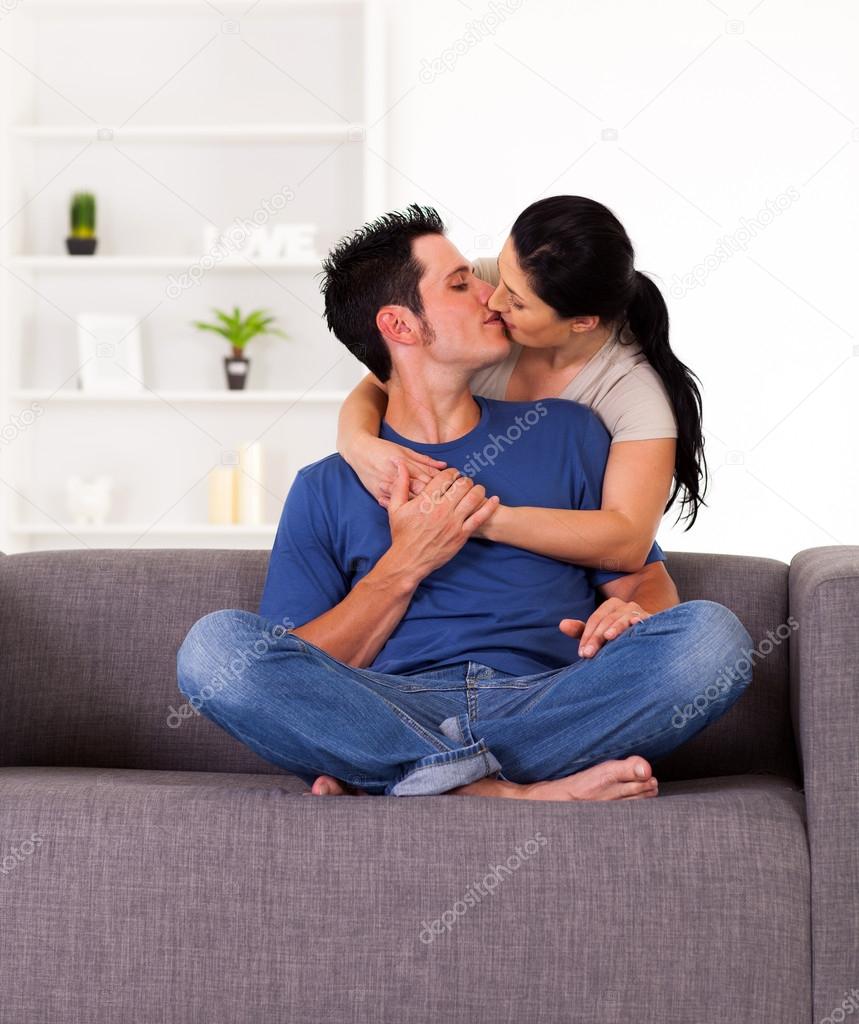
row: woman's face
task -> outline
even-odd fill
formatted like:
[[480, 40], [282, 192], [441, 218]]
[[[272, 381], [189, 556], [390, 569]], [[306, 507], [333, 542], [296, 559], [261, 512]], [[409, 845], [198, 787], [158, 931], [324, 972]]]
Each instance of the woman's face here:
[[558, 346], [566, 343], [572, 335], [594, 329], [600, 321], [597, 317], [562, 318], [531, 289], [517, 258], [512, 240], [509, 236], [503, 246], [498, 258], [500, 277], [499, 285], [488, 300], [489, 309], [498, 312], [504, 321], [509, 337], [520, 345], [537, 348]]

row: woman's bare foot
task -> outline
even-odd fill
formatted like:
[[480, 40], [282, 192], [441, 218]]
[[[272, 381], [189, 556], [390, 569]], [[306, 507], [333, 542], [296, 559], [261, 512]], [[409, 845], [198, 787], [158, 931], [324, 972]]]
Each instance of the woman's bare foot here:
[[354, 786], [342, 782], [334, 777], [325, 775], [321, 775], [314, 782], [310, 790], [302, 795], [330, 796], [345, 795], [367, 795], [365, 791]]
[[658, 795], [658, 784], [647, 761], [642, 757], [635, 755], [621, 760], [607, 761], [561, 779], [524, 784], [518, 784], [495, 778], [486, 778], [448, 791], [448, 795], [464, 795], [541, 800], [567, 801], [576, 800], [610, 800], [654, 797]]

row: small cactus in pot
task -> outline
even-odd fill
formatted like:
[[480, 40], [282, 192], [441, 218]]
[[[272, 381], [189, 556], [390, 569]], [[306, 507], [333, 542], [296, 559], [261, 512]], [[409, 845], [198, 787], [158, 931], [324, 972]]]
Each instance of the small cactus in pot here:
[[96, 202], [93, 194], [86, 192], [76, 192], [72, 197], [70, 208], [70, 234], [66, 241], [68, 252], [72, 255], [91, 255], [95, 252], [97, 241], [95, 233], [96, 223]]

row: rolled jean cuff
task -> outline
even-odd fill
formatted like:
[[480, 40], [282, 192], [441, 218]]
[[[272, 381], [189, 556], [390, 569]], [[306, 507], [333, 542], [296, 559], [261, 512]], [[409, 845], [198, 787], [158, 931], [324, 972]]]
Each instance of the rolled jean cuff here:
[[482, 740], [475, 741], [470, 731], [467, 714], [444, 720], [439, 729], [445, 734], [466, 744], [461, 748], [429, 755], [415, 763], [402, 778], [388, 787], [384, 794], [396, 796], [439, 795], [455, 788], [501, 772], [501, 766]]

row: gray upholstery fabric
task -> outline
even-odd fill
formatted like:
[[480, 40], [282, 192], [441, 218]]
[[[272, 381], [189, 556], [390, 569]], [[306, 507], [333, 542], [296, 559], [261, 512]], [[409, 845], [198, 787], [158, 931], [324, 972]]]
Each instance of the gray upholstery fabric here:
[[814, 957], [814, 1020], [821, 1021], [837, 1009], [836, 1020], [842, 1019], [844, 996], [859, 986], [859, 756], [859, 548], [829, 547], [801, 551], [790, 563], [790, 610], [800, 623], [792, 650], [791, 665], [792, 708], [802, 757], [808, 817], [808, 837], [814, 868], [812, 875], [812, 913]]
[[221, 606], [257, 610], [269, 555], [264, 550], [108, 550], [42, 552], [12, 555], [0, 562], [0, 637], [13, 638], [0, 665], [0, 765], [67, 765], [283, 773], [198, 715], [177, 728], [167, 727], [169, 709], [184, 702], [176, 681], [176, 652], [192, 623], [204, 614]]
[[[705, 777], [718, 774], [769, 773], [799, 778], [789, 703], [788, 656], [789, 640], [775, 644], [769, 654], [753, 655], [754, 679], [748, 690], [727, 714], [655, 766], [660, 779]], [[667, 567], [677, 586], [680, 600], [708, 599], [719, 602], [734, 611], [750, 634], [755, 651], [760, 651], [762, 642], [781, 625], [788, 629], [787, 587], [788, 565], [772, 559], [725, 555], [667, 552]]]
[[[254, 775], [79, 769], [0, 769], [0, 835], [14, 844], [37, 832], [40, 847], [0, 881], [0, 953], [3, 965], [1, 1024], [167, 1022], [433, 1024], [439, 1021], [544, 1024], [737, 1024], [751, 1020], [808, 1024], [810, 1012], [808, 869], [802, 794], [787, 780], [736, 777], [669, 784], [657, 800], [575, 805], [449, 797], [328, 799], [297, 796], [288, 778]], [[423, 928], [441, 919], [438, 935]]]
[[[174, 729], [168, 726], [169, 709], [184, 702], [176, 684], [175, 653], [194, 621], [211, 610], [228, 607], [257, 611], [268, 561], [268, 551], [228, 550], [116, 550], [36, 552], [9, 556], [0, 563], [0, 636], [16, 638], [10, 654], [0, 662], [0, 765], [69, 765], [209, 771], [284, 772], [261, 759], [202, 716], [195, 715]], [[725, 717], [660, 763], [660, 777], [668, 779], [764, 771], [797, 778], [788, 693], [787, 643], [759, 663], [751, 687]], [[683, 600], [710, 598], [733, 608], [755, 641], [787, 618], [787, 565], [767, 559], [674, 553], [667, 560]]]

